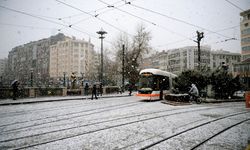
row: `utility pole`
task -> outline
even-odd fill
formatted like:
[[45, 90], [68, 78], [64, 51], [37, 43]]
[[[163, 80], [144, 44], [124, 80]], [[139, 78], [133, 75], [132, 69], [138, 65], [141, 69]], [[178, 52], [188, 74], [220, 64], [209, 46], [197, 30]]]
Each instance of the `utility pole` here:
[[125, 82], [124, 84], [125, 80], [125, 75], [124, 77], [125, 72], [124, 69], [125, 71], [124, 61], [125, 57], [124, 59], [125, 55], [125, 46], [123, 43], [122, 48], [122, 92], [124, 92]]
[[198, 70], [200, 70], [201, 60], [200, 54], [201, 56], [200, 47], [200, 42], [203, 37], [204, 39], [204, 35], [203, 34], [205, 33], [197, 31], [196, 30], [197, 36], [197, 41], [195, 41], [198, 45]]
[[100, 81], [103, 85], [103, 40], [105, 37], [103, 35], [108, 33], [101, 28], [101, 30], [96, 33], [100, 35], [99, 39], [100, 37], [101, 41], [101, 72], [100, 77]]

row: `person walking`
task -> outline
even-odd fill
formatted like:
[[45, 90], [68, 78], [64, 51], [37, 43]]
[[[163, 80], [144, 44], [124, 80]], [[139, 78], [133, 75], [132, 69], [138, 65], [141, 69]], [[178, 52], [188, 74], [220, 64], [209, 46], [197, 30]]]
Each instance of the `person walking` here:
[[92, 90], [92, 96], [91, 100], [93, 100], [94, 95], [96, 100], [97, 98], [98, 100], [97, 96], [97, 89], [95, 84], [94, 83]]
[[18, 96], [18, 90], [19, 82], [16, 80], [14, 80], [12, 84], [13, 92], [13, 100], [17, 100], [16, 99]]
[[128, 89], [129, 91], [129, 96], [132, 96], [132, 92], [133, 88], [132, 84], [130, 84]]
[[88, 83], [86, 83], [84, 89], [85, 91], [85, 95], [88, 96], [88, 93], [89, 87]]
[[101, 97], [103, 93], [103, 87], [101, 82], [99, 87], [100, 95]]

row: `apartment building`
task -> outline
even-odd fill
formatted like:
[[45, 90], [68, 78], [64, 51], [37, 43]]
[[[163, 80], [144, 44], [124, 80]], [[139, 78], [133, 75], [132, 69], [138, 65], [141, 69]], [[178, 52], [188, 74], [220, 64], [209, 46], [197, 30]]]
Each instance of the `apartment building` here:
[[[186, 70], [198, 69], [198, 50], [196, 46], [187, 46], [185, 47], [173, 49], [166, 51], [159, 52], [145, 59], [144, 60], [142, 66], [141, 64], [141, 68], [158, 68], [162, 70], [173, 72], [173, 73], [178, 74]], [[227, 51], [219, 50], [215, 51], [211, 51], [211, 48], [208, 46], [202, 46], [201, 49], [201, 67], [205, 67], [212, 70], [222, 66], [223, 61], [229, 67], [229, 71], [233, 71], [233, 64], [240, 62], [241, 55], [238, 53], [231, 53]]]
[[245, 11], [244, 11], [240, 13], [241, 18], [242, 17], [240, 25], [241, 35], [241, 47], [242, 61], [246, 60], [246, 59], [250, 58], [250, 9]]
[[40, 82], [45, 83], [49, 81], [49, 57], [50, 45], [52, 45], [60, 41], [65, 39], [64, 35], [60, 33], [54, 36], [48, 37], [50, 38], [45, 38], [37, 41], [33, 41], [26, 44], [15, 47], [9, 52], [7, 65], [7, 69], [6, 74], [8, 74], [8, 76], [4, 78], [10, 82], [14, 80], [14, 79], [18, 79], [22, 84], [23, 85], [29, 85], [30, 83], [31, 77], [32, 75], [34, 85], [35, 83], [40, 84], [37, 82]]
[[65, 40], [57, 42], [56, 44], [50, 46], [50, 61], [49, 70], [50, 78], [56, 79], [61, 78], [63, 78], [64, 74], [66, 74], [66, 76], [70, 76], [73, 72], [78, 78], [88, 78], [92, 76], [97, 72], [95, 59], [96, 61], [96, 53], [94, 50], [94, 46], [91, 42], [89, 39], [89, 41], [81, 40], [74, 38], [70, 38], [68, 36]]

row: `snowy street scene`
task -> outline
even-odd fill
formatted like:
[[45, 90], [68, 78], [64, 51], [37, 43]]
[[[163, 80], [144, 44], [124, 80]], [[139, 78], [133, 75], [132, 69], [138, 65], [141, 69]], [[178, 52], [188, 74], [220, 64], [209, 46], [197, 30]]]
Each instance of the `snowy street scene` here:
[[160, 101], [145, 101], [133, 96], [123, 96], [125, 97], [99, 98], [96, 100], [84, 99], [26, 104], [1, 106], [0, 113], [0, 149], [38, 149], [42, 150], [49, 149], [108, 149], [192, 149], [245, 150], [249, 144], [250, 136], [250, 110], [245, 107], [245, 102], [217, 103], [209, 103], [180, 105], [176, 106], [163, 103]]

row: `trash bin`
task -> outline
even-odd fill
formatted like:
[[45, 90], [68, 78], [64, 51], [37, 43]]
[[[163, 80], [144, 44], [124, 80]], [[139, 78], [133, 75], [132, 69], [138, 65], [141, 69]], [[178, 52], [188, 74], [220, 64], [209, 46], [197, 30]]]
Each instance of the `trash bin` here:
[[246, 107], [246, 108], [250, 108], [250, 91], [246, 91], [245, 93]]

